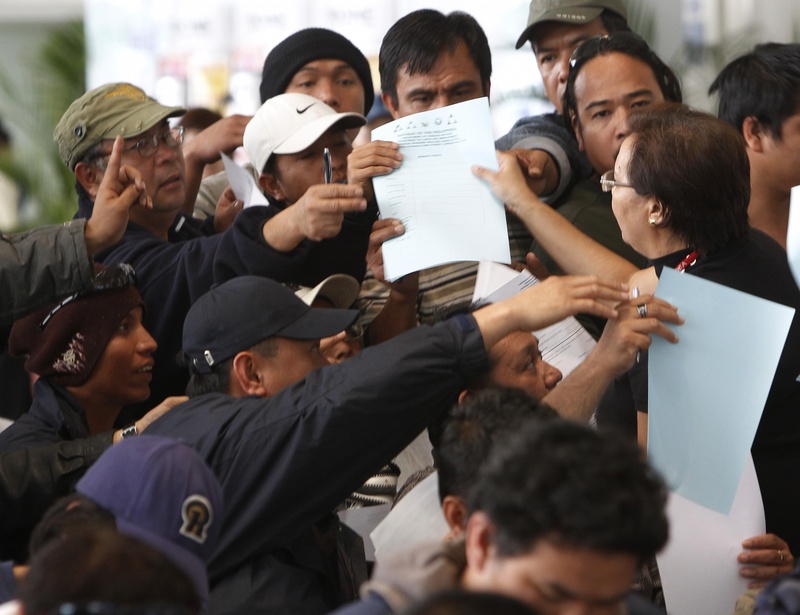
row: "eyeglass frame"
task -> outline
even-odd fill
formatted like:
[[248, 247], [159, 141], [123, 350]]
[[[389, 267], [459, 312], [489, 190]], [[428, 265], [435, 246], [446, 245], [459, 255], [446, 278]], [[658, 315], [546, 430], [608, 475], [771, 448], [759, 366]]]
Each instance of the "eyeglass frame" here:
[[600, 176], [600, 183], [602, 192], [608, 193], [612, 191], [615, 186], [622, 187], [627, 187], [635, 189], [633, 185], [626, 183], [621, 182], [614, 179], [614, 169], [607, 171]]
[[[169, 148], [174, 149], [183, 144], [185, 137], [185, 126], [177, 126], [175, 127], [167, 127], [164, 131], [159, 134], [153, 135], [150, 139], [146, 138], [141, 139], [129, 147], [122, 148], [125, 153], [136, 149], [141, 157], [146, 158], [153, 156], [158, 150], [162, 141]], [[143, 152], [143, 148], [145, 148], [149, 145], [153, 146], [153, 150], [147, 153]], [[173, 142], [168, 142], [169, 137]]]
[[[171, 149], [175, 149], [183, 144], [185, 137], [185, 126], [177, 126], [175, 127], [166, 127], [164, 131], [152, 136], [150, 139], [144, 138], [129, 146], [123, 148], [123, 152], [129, 152], [135, 150], [143, 158], [148, 158], [156, 154], [162, 142]], [[100, 161], [110, 157], [111, 153], [99, 153], [95, 156], [83, 161], [87, 163]], [[155, 148], [150, 153], [143, 153], [142, 149], [148, 146]], [[168, 137], [172, 137], [173, 144], [168, 141]]]

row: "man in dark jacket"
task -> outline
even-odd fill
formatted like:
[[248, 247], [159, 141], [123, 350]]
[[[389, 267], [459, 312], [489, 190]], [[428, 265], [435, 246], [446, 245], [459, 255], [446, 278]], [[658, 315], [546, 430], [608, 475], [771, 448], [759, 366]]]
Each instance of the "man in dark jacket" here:
[[[180, 212], [186, 199], [185, 165], [181, 147], [183, 136], [181, 128], [170, 128], [167, 119], [185, 113], [183, 108], [163, 106], [132, 84], [118, 83], [105, 85], [88, 92], [71, 104], [57, 125], [54, 135], [62, 160], [76, 175], [81, 211], [89, 211], [106, 171], [106, 163], [113, 138], [122, 134], [126, 140], [121, 163], [132, 166], [140, 172], [153, 206], [151, 210], [133, 210], [124, 235], [119, 243], [97, 256], [106, 264], [128, 262], [136, 269], [137, 285], [148, 307], [146, 326], [158, 343], [155, 359], [150, 401], [134, 406], [121, 420], [129, 422], [166, 397], [183, 393], [187, 375], [174, 359], [180, 348], [180, 329], [189, 307], [214, 284], [242, 274], [252, 274], [291, 282], [305, 260], [300, 249], [284, 252], [272, 248], [264, 235], [264, 223], [271, 214], [266, 207], [253, 207], [241, 212], [228, 230], [214, 236], [202, 236]], [[319, 188], [314, 196], [340, 211], [363, 210], [366, 206], [359, 187], [334, 184]]]
[[335, 506], [392, 458], [454, 400], [469, 379], [487, 368], [486, 350], [512, 331], [534, 329], [580, 310], [610, 315], [614, 313], [596, 299], [624, 300], [624, 294], [591, 278], [558, 278], [541, 283], [508, 300], [430, 327], [420, 327], [337, 365], [327, 365], [319, 350], [319, 339], [345, 329], [357, 318], [357, 311], [310, 308], [278, 283], [245, 275], [214, 288], [191, 307], [184, 328], [184, 351], [192, 372], [190, 399], [150, 426], [149, 433], [179, 438], [200, 452], [222, 483], [227, 511], [219, 544], [208, 567], [212, 589], [209, 613], [269, 613], [322, 614], [354, 597], [359, 575], [350, 567], [360, 560], [342, 555], [337, 522], [328, 516]]

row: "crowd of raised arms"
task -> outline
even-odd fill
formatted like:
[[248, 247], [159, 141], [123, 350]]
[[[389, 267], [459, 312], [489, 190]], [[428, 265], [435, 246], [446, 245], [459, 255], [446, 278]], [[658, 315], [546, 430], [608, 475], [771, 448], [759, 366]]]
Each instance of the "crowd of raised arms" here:
[[[553, 113], [522, 118], [496, 142], [497, 169], [471, 168], [505, 207], [511, 259], [542, 281], [508, 299], [480, 307], [472, 306], [478, 263], [456, 261], [386, 281], [382, 244], [406, 232], [401, 219], [380, 218], [372, 180], [403, 167], [403, 149], [395, 142], [370, 139], [370, 129], [384, 122], [490, 95], [492, 64], [489, 42], [479, 23], [467, 13], [419, 9], [400, 18], [383, 36], [376, 80], [365, 55], [344, 36], [324, 28], [300, 29], [275, 45], [263, 64], [260, 107], [251, 118], [162, 105], [133, 83], [109, 83], [88, 91], [68, 107], [53, 131], [59, 156], [75, 176], [76, 214], [70, 222], [0, 237], [0, 341], [27, 373], [2, 376], [28, 397], [22, 405], [8, 392], [0, 402], [7, 425], [0, 433], [0, 614], [451, 614], [641, 614], [669, 612], [655, 555], [668, 543], [667, 485], [646, 459], [649, 381], [660, 377], [647, 355], [653, 338], [680, 345], [682, 309], [653, 295], [665, 267], [800, 310], [800, 295], [785, 254], [791, 189], [800, 182], [800, 44], [765, 43], [732, 60], [708, 86], [718, 101], [718, 117], [683, 105], [679, 76], [628, 26], [624, 0], [532, 0], [516, 46], [532, 49]], [[741, 538], [729, 561], [748, 591], [718, 613], [797, 613], [798, 591], [791, 583], [800, 535], [800, 316], [794, 315], [750, 450], [764, 506], [766, 533]], [[574, 316], [597, 343], [568, 375], [545, 361], [535, 331]], [[243, 206], [217, 162], [241, 146], [268, 205]], [[385, 541], [347, 521], [370, 510]]]

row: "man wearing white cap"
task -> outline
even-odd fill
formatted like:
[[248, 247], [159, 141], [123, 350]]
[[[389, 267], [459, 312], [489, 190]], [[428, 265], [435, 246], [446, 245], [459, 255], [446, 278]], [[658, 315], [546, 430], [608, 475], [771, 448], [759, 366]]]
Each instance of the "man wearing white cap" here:
[[[185, 109], [161, 105], [136, 86], [126, 83], [111, 83], [91, 90], [72, 103], [59, 121], [54, 134], [62, 160], [76, 175], [80, 215], [88, 216], [106, 172], [114, 138], [121, 134], [125, 141], [120, 163], [138, 170], [153, 205], [152, 209], [132, 209], [122, 240], [95, 257], [106, 264], [128, 262], [136, 269], [138, 289], [149, 307], [146, 326], [158, 343], [151, 387], [151, 401], [138, 404], [122, 419], [127, 423], [137, 419], [165, 397], [182, 394], [187, 380], [185, 369], [174, 360], [181, 346], [180, 329], [189, 307], [214, 285], [243, 274], [271, 277], [279, 281], [314, 286], [330, 274], [322, 272], [317, 279], [299, 276], [305, 269], [305, 254], [300, 250], [285, 251], [271, 244], [265, 234], [266, 222], [273, 214], [272, 208], [254, 207], [239, 212], [232, 226], [224, 232], [211, 236], [198, 236], [181, 214], [187, 192], [186, 169], [181, 147], [183, 132], [170, 126], [167, 119], [184, 114]], [[339, 208], [365, 209], [361, 187], [341, 185], [320, 186], [314, 196]], [[363, 269], [363, 254], [358, 263]]]
[[247, 126], [244, 137], [244, 148], [258, 175], [258, 183], [278, 212], [263, 228], [265, 240], [276, 250], [287, 253], [295, 250], [306, 256], [303, 270], [296, 281], [305, 286], [314, 286], [322, 279], [337, 273], [345, 273], [361, 281], [366, 269], [365, 257], [372, 224], [377, 217], [375, 208], [354, 207], [343, 204], [338, 194], [332, 194], [325, 184], [323, 152], [326, 148], [330, 154], [330, 183], [343, 184], [347, 177], [347, 156], [353, 150], [348, 130], [362, 127], [366, 122], [364, 116], [353, 112], [339, 113], [318, 99], [304, 94], [291, 93], [275, 96], [264, 103]]

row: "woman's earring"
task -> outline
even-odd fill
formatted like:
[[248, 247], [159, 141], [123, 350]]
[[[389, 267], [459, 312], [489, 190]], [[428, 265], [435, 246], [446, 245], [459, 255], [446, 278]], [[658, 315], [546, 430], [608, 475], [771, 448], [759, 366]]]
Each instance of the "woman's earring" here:
[[655, 228], [657, 225], [657, 221], [654, 215], [649, 218], [649, 223], [651, 227]]

